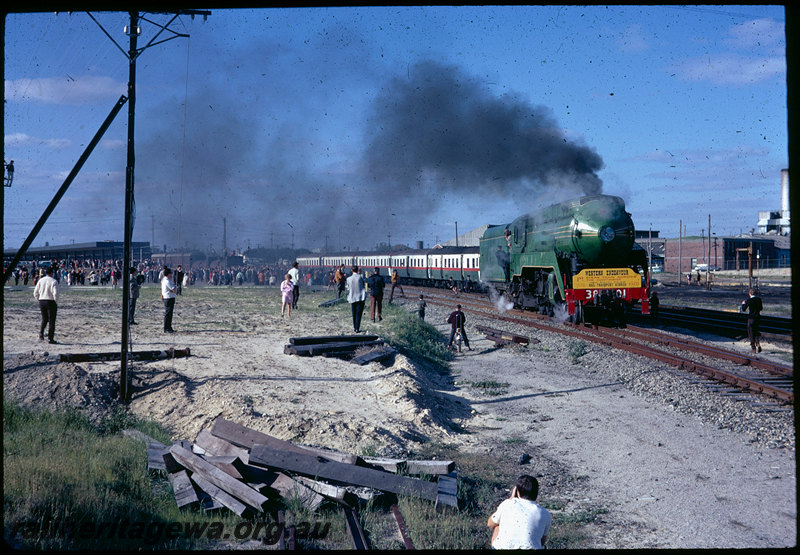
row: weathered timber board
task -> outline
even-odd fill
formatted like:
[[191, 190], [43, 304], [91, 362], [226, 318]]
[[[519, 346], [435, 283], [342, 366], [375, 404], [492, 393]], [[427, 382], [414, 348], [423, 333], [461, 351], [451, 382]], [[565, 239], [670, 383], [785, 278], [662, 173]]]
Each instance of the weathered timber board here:
[[367, 346], [383, 345], [384, 343], [381, 339], [376, 341], [362, 342], [358, 343], [354, 342], [326, 343], [305, 345], [287, 345], [284, 349], [284, 354], [292, 354], [300, 356], [311, 356], [336, 353], [339, 354], [345, 354], [353, 352], [360, 348]]
[[[186, 357], [190, 356], [190, 349], [177, 349], [142, 351], [132, 352], [127, 354], [127, 360], [155, 360]], [[112, 361], [121, 359], [121, 351], [114, 352], [88, 353], [66, 353], [59, 356], [60, 361], [66, 362]]]
[[346, 302], [346, 299], [342, 298], [333, 299], [319, 304], [318, 306], [321, 307], [327, 307]]
[[439, 477], [438, 482], [438, 489], [436, 499], [435, 507], [439, 509], [447, 509], [447, 506], [458, 510], [457, 491], [457, 480], [456, 473], [452, 472], [451, 474]]
[[257, 489], [268, 488], [281, 497], [288, 499], [296, 498], [307, 508], [312, 511], [316, 510], [324, 500], [321, 494], [308, 485], [294, 479], [283, 473], [270, 470], [266, 468], [248, 464], [237, 459], [232, 464], [247, 482], [257, 482], [263, 485]]
[[343, 501], [348, 493], [345, 488], [322, 482], [303, 476], [298, 476], [293, 479], [297, 482], [306, 486], [319, 494], [331, 499], [339, 501]]
[[454, 461], [420, 460], [413, 460], [373, 457], [363, 457], [364, 463], [372, 467], [379, 467], [389, 472], [395, 473], [424, 474], [433, 476], [447, 474], [453, 471], [455, 467]]
[[361, 343], [379, 339], [379, 335], [340, 335], [336, 336], [319, 336], [297, 337], [288, 339], [291, 345], [308, 345], [328, 343], [350, 342]]
[[476, 329], [486, 335], [488, 339], [495, 341], [496, 343], [507, 342], [512, 342], [525, 345], [532, 343], [538, 343], [538, 340], [504, 331], [478, 325]]
[[152, 443], [148, 443], [146, 447], [148, 460], [148, 469], [155, 470], [166, 470], [166, 465], [164, 461], [164, 454], [168, 452], [168, 447], [156, 442]]
[[209, 430], [201, 430], [196, 437], [194, 444], [202, 448], [208, 455], [217, 456], [236, 456], [242, 459], [245, 463], [248, 462], [249, 453], [247, 449], [236, 445], [214, 435]]
[[198, 503], [200, 500], [185, 470], [181, 470], [174, 473], [170, 473], [168, 477], [171, 484], [178, 508], [194, 503]]
[[237, 480], [244, 481], [244, 478], [237, 469], [235, 463], [238, 459], [238, 457], [232, 456], [205, 456], [204, 459], [224, 472]]
[[251, 449], [253, 445], [258, 444], [267, 445], [275, 448], [293, 452], [321, 456], [327, 459], [349, 464], [356, 464], [360, 458], [356, 455], [297, 445], [285, 440], [281, 440], [222, 418], [217, 418], [211, 430], [213, 435], [245, 449]]
[[437, 484], [417, 479], [393, 475], [379, 470], [327, 460], [319, 457], [297, 453], [281, 451], [265, 445], [256, 444], [251, 448], [250, 457], [250, 463], [296, 472], [314, 478], [320, 478], [342, 483], [368, 487], [384, 491], [410, 496], [414, 496], [435, 501], [438, 489]]
[[169, 449], [172, 455], [178, 463], [192, 471], [193, 475], [199, 474], [215, 485], [229, 494], [246, 503], [257, 510], [262, 512], [262, 505], [269, 500], [259, 492], [239, 481], [185, 448], [175, 445]]
[[388, 472], [395, 473], [395, 474], [401, 472], [405, 469], [406, 460], [404, 459], [383, 458], [375, 457], [363, 457], [364, 463], [371, 467], [378, 467]]
[[437, 461], [433, 460], [429, 461], [415, 461], [411, 460], [406, 462], [406, 472], [410, 474], [444, 475], [448, 474], [454, 470], [455, 466], [454, 461]]
[[356, 357], [351, 360], [352, 363], [360, 365], [365, 365], [372, 362], [382, 361], [396, 354], [396, 350], [392, 348], [379, 350]]
[[246, 505], [217, 486], [206, 479], [200, 473], [193, 473], [191, 479], [196, 485], [214, 499], [241, 517], [249, 509]]

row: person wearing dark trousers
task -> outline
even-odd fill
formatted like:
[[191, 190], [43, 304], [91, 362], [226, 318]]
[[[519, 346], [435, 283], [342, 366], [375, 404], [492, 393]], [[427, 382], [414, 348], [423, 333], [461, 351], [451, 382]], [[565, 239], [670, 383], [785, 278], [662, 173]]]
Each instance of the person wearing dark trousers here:
[[761, 352], [762, 350], [760, 343], [760, 316], [763, 309], [763, 304], [761, 299], [756, 293], [754, 289], [750, 287], [748, 299], [742, 302], [740, 310], [743, 312], [748, 312], [747, 325], [748, 336], [750, 343], [752, 353]]
[[293, 285], [293, 297], [292, 308], [296, 310], [299, 298], [300, 292], [300, 281], [299, 264], [296, 260], [292, 266], [288, 273], [291, 277]]
[[176, 291], [177, 295], [182, 295], [182, 285], [184, 277], [184, 272], [181, 265], [178, 265], [176, 269], [174, 280], [176, 287]]
[[460, 331], [464, 344], [470, 352], [471, 348], [464, 327], [466, 318], [464, 313], [462, 311], [462, 307], [459, 303], [457, 306], [457, 310], [452, 312], [446, 321], [451, 324], [451, 330], [448, 343], [448, 348], [453, 348], [453, 343], [456, 331]]
[[141, 284], [139, 280], [138, 271], [135, 267], [129, 269], [130, 276], [129, 287], [129, 305], [128, 320], [129, 324], [134, 325], [138, 324], [135, 320], [135, 312], [137, 301], [140, 295], [140, 290]]
[[172, 327], [172, 322], [177, 291], [177, 287], [172, 278], [172, 271], [168, 268], [164, 268], [164, 276], [161, 282], [161, 296], [165, 309], [163, 331], [166, 333], [174, 333], [174, 329]]
[[335, 272], [334, 281], [337, 291], [337, 299], [341, 297], [345, 290], [346, 284], [346, 279], [344, 265], [343, 263]]
[[360, 274], [359, 266], [353, 266], [351, 275], [347, 278], [348, 294], [348, 301], [351, 305], [354, 333], [360, 333], [360, 328], [366, 297], [366, 286], [363, 278]]
[[654, 291], [649, 299], [649, 303], [650, 313], [654, 327], [658, 325], [659, 321], [658, 317], [659, 313], [660, 300], [658, 296], [657, 292]]
[[385, 284], [384, 278], [380, 273], [380, 269], [376, 266], [375, 273], [369, 278], [370, 298], [370, 313], [372, 322], [376, 322], [376, 308], [378, 321], [382, 321], [382, 303]]
[[53, 276], [54, 271], [52, 265], [46, 269], [45, 276], [38, 280], [34, 289], [34, 297], [38, 302], [41, 313], [41, 323], [39, 337], [40, 342], [44, 340], [44, 329], [48, 328], [48, 339], [50, 344], [58, 344], [54, 337], [57, 311], [58, 291], [58, 282]]
[[423, 320], [424, 320], [425, 316], [426, 308], [427, 305], [423, 294], [420, 294], [417, 309], [417, 313], [419, 318]]
[[389, 303], [391, 304], [393, 300], [395, 288], [399, 288], [403, 298], [406, 298], [402, 287], [400, 283], [400, 277], [398, 271], [394, 270], [391, 277], [391, 289]]

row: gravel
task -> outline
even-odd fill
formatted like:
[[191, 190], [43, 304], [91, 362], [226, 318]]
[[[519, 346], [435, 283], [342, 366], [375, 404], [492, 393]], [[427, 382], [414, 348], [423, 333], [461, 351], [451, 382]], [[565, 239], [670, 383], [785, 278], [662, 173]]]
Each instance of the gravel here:
[[[559, 461], [566, 476], [542, 476], [542, 500], [564, 503], [566, 512], [589, 508], [605, 510], [590, 527], [594, 532], [591, 548], [744, 548], [785, 547], [797, 544], [794, 411], [767, 412], [748, 403], [719, 396], [704, 386], [691, 382], [672, 366], [586, 341], [574, 364], [570, 349], [576, 340], [547, 331], [539, 331], [503, 323], [466, 310], [473, 352], [460, 353], [452, 365], [460, 395], [470, 398], [475, 416], [466, 427], [495, 429], [499, 441], [524, 441], [537, 469], [537, 461]], [[537, 339], [529, 348], [496, 348], [473, 328], [477, 323]], [[429, 306], [427, 320], [446, 332], [445, 318], [450, 309]], [[505, 387], [491, 396], [473, 384], [493, 381]], [[474, 445], [473, 449], [492, 449], [484, 445]]]

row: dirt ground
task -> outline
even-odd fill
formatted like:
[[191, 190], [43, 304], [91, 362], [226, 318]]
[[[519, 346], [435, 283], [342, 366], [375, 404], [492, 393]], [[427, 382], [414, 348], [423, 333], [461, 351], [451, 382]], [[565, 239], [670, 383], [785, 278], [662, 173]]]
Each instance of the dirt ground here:
[[[275, 291], [245, 290], [235, 305], [212, 288], [188, 290], [177, 302], [173, 335], [161, 333], [161, 307], [155, 296], [141, 300], [133, 333], [133, 350], [190, 349], [190, 357], [131, 363], [133, 394], [129, 407], [136, 414], [166, 424], [176, 439], [192, 439], [220, 416], [282, 439], [359, 454], [402, 456], [415, 453], [427, 442], [445, 442], [478, 453], [506, 452], [511, 459], [528, 452], [534, 458], [519, 471], [541, 475], [543, 500], [560, 482], [568, 481], [574, 490], [560, 493], [566, 511], [583, 506], [609, 509], [595, 524], [594, 547], [779, 547], [795, 544], [796, 526], [794, 451], [764, 449], [735, 434], [632, 394], [623, 383], [610, 382], [588, 357], [577, 366], [545, 331], [536, 336], [542, 341], [530, 350], [496, 349], [493, 343], [473, 334], [471, 352], [459, 353], [448, 376], [398, 354], [390, 364], [374, 363], [361, 366], [336, 358], [300, 357], [283, 353], [290, 337], [349, 334], [352, 330], [348, 307], [320, 310], [310, 296], [301, 297], [301, 307], [288, 318], [281, 318]], [[95, 317], [87, 314], [88, 297], [80, 291], [65, 291], [60, 302], [56, 346], [37, 341], [38, 314], [30, 290], [6, 288], [3, 325], [4, 393], [30, 404], [79, 407], [95, 418], [115, 404], [114, 395], [119, 386], [120, 362], [63, 363], [56, 356], [63, 353], [111, 352], [120, 350], [119, 324], [113, 310]], [[444, 312], [429, 307], [428, 320], [445, 332]], [[381, 333], [384, 324], [365, 321], [367, 333]], [[743, 517], [742, 513], [760, 513], [756, 523]], [[558, 460], [561, 476], [549, 475]], [[712, 505], [719, 517], [706, 514]]]

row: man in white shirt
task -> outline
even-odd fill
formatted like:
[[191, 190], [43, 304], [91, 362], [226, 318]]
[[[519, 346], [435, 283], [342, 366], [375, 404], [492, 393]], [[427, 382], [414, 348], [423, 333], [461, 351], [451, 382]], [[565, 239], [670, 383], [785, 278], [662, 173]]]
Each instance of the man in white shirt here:
[[166, 333], [174, 333], [172, 326], [172, 320], [177, 292], [177, 287], [172, 278], [172, 271], [168, 267], [163, 270], [164, 275], [161, 281], [161, 297], [165, 307], [164, 320], [164, 327], [163, 331]]
[[348, 301], [351, 306], [353, 321], [353, 325], [355, 333], [360, 333], [360, 326], [365, 304], [366, 294], [366, 289], [365, 282], [360, 273], [358, 266], [352, 266], [352, 275], [347, 278], [348, 294]]
[[504, 500], [489, 518], [488, 525], [492, 532], [491, 544], [493, 549], [541, 549], [545, 547], [550, 528], [552, 518], [549, 512], [535, 502], [538, 495], [539, 486], [536, 478], [528, 475], [521, 475], [518, 479], [509, 499]]
[[288, 272], [291, 278], [293, 285], [293, 297], [292, 308], [297, 310], [297, 304], [299, 297], [299, 293], [300, 275], [298, 267], [299, 265], [297, 261], [295, 261], [292, 267]]
[[34, 297], [38, 302], [42, 317], [39, 336], [40, 341], [44, 341], [44, 332], [46, 326], [48, 329], [48, 338], [50, 344], [57, 344], [54, 338], [58, 296], [58, 282], [53, 276], [53, 267], [51, 266], [46, 269], [46, 275], [38, 280], [34, 289]]

